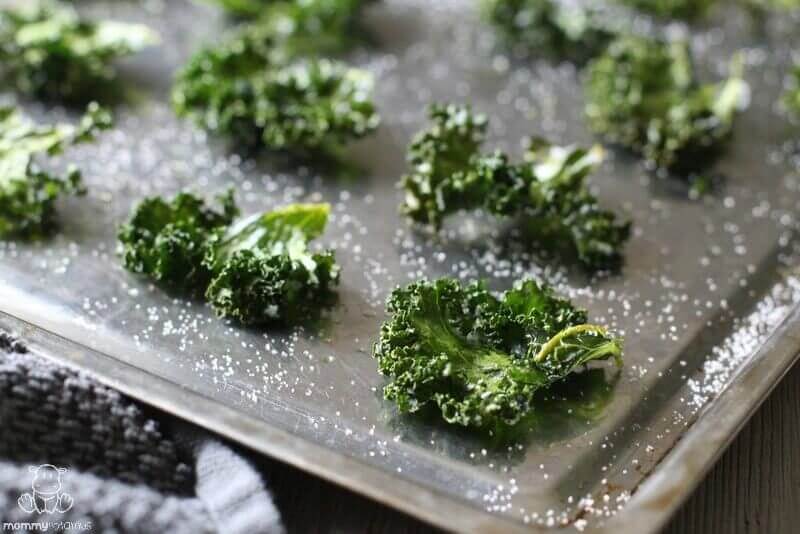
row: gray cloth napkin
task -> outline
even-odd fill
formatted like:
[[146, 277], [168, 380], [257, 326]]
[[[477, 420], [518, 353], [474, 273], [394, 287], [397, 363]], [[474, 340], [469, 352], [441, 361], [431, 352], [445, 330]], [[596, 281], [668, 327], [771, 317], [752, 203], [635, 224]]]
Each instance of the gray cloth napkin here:
[[280, 516], [260, 475], [241, 454], [201, 430], [176, 421], [162, 421], [160, 416], [82, 373], [55, 364], [28, 351], [23, 343], [0, 331], [0, 530], [4, 523], [50, 523], [50, 532], [275, 534], [283, 532]]

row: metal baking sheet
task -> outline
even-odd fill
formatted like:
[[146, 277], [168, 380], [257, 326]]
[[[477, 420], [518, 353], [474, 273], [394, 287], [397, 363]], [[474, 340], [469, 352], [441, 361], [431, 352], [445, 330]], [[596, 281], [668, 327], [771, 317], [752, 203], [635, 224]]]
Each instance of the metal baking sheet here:
[[[711, 79], [720, 75], [732, 51], [745, 48], [752, 93], [750, 108], [737, 120], [733, 142], [714, 170], [721, 178], [719, 188], [706, 199], [689, 200], [681, 181], [653, 177], [637, 159], [616, 150], [592, 181], [604, 205], [625, 212], [636, 225], [621, 274], [594, 280], [514, 241], [500, 223], [477, 213], [457, 217], [437, 236], [410, 227], [395, 211], [401, 195], [396, 188], [410, 135], [425, 124], [424, 107], [433, 100], [469, 101], [492, 118], [491, 145], [517, 152], [523, 135], [541, 134], [560, 142], [593, 143], [581, 116], [580, 74], [573, 65], [505, 56], [494, 44], [492, 32], [478, 21], [474, 1], [383, 0], [365, 14], [375, 42], [349, 59], [376, 74], [376, 98], [384, 121], [378, 132], [350, 149], [351, 169], [302, 167], [274, 154], [250, 158], [174, 117], [167, 102], [172, 74], [201, 43], [214, 41], [228, 23], [214, 8], [181, 0], [87, 3], [89, 15], [143, 22], [160, 31], [164, 44], [121, 63], [121, 76], [132, 92], [116, 110], [117, 125], [96, 144], [73, 149], [56, 164], [78, 163], [91, 189], [87, 198], [65, 200], [59, 207], [64, 228], [52, 240], [38, 243], [0, 242], [0, 324], [24, 333], [35, 351], [87, 369], [128, 394], [447, 529], [503, 532], [563, 526], [580, 529], [655, 531], [691, 490], [736, 431], [793, 362], [800, 348], [800, 285], [794, 271], [800, 187], [797, 126], [787, 122], [775, 105], [797, 36], [797, 18], [778, 17], [759, 29], [732, 8], [692, 33], [699, 68]], [[624, 369], [596, 366], [577, 377], [572, 387], [563, 387], [544, 400], [541, 421], [505, 447], [494, 446], [469, 433], [417, 418], [400, 416], [379, 394], [383, 382], [370, 355], [382, 319], [384, 299], [394, 286], [424, 276], [486, 277], [499, 290], [526, 274], [548, 281], [626, 337]], [[287, 330], [246, 330], [217, 319], [206, 305], [173, 297], [120, 268], [114, 232], [140, 197], [190, 188], [208, 195], [234, 185], [247, 214], [299, 200], [332, 202], [334, 215], [322, 243], [336, 248], [343, 272], [339, 303], [319, 325]], [[38, 117], [71, 119], [75, 113], [26, 101], [25, 108]]]

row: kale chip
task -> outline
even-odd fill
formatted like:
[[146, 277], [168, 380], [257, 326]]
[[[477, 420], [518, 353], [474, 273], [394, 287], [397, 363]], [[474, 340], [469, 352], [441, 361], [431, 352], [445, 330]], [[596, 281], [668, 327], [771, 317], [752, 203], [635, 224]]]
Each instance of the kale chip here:
[[0, 238], [45, 238], [56, 226], [56, 216], [55, 201], [63, 194], [82, 194], [86, 191], [82, 183], [80, 171], [72, 165], [61, 175], [41, 168], [37, 160], [45, 156], [53, 156], [76, 144], [92, 141], [98, 131], [111, 127], [111, 117], [108, 111], [93, 102], [77, 126], [66, 124], [38, 125], [13, 106], [0, 106]]
[[256, 17], [265, 9], [282, 0], [205, 0], [209, 3], [214, 3], [226, 11], [238, 17]]
[[358, 23], [358, 17], [365, 6], [377, 0], [206, 0], [218, 5], [236, 17], [255, 22], [269, 33], [276, 35], [285, 40], [292, 40], [293, 50], [297, 54], [304, 51], [316, 54], [323, 53], [339, 52], [346, 49], [356, 41], [357, 33], [353, 30], [363, 30]]
[[495, 27], [504, 43], [510, 48], [521, 49], [529, 53], [544, 53], [555, 57], [583, 61], [602, 51], [616, 31], [610, 21], [603, 17], [595, 6], [588, 3], [564, 2], [556, 0], [483, 0], [484, 17]]
[[313, 253], [307, 248], [310, 241], [321, 235], [326, 225], [330, 208], [328, 204], [293, 204], [282, 209], [253, 216], [234, 225], [216, 239], [204, 262], [216, 273], [206, 292], [206, 297], [220, 316], [232, 318], [243, 324], [263, 324], [275, 322], [295, 323], [307, 318], [331, 299], [333, 287], [339, 282], [339, 269], [331, 250]]
[[784, 95], [783, 100], [787, 109], [796, 116], [800, 118], [800, 63], [794, 67], [794, 68], [790, 76], [791, 81], [789, 87]]
[[252, 23], [249, 28], [254, 31], [280, 55], [291, 58], [309, 55], [316, 56], [340, 53], [350, 49], [367, 32], [359, 23], [361, 13], [366, 5], [377, 1], [375, 0], [209, 0], [218, 4], [227, 11]]
[[46, 0], [32, 0], [19, 3], [16, 7], [0, 8], [0, 74], [5, 81], [21, 92], [39, 97], [61, 100], [71, 103], [82, 103], [92, 98], [115, 77], [113, 62], [119, 57], [136, 52], [159, 41], [157, 36], [147, 27], [110, 21], [91, 22], [80, 19], [72, 7], [58, 2]]
[[231, 193], [221, 196], [221, 210], [210, 209], [202, 199], [188, 193], [181, 193], [168, 202], [156, 197], [146, 199], [137, 206], [130, 221], [120, 228], [119, 237], [124, 266], [133, 272], [147, 275], [164, 286], [193, 296], [204, 296], [220, 316], [248, 325], [277, 323], [294, 324], [314, 315], [321, 307], [331, 301], [333, 289], [338, 282], [339, 270], [332, 251], [310, 252], [308, 245], [325, 230], [330, 207], [326, 204], [293, 204], [281, 209], [249, 217], [231, 224], [239, 212]]
[[158, 197], [147, 197], [136, 207], [130, 220], [120, 228], [118, 237], [122, 246], [123, 265], [130, 271], [147, 276], [167, 287], [188, 293], [203, 294], [212, 276], [212, 271], [205, 263], [205, 258], [210, 252], [210, 244], [214, 235], [224, 232], [238, 214], [232, 191], [220, 197], [221, 210], [215, 210], [207, 206], [202, 199], [188, 193], [180, 193], [168, 201]]
[[687, 45], [682, 42], [667, 42], [639, 37], [627, 36], [614, 40], [605, 53], [589, 63], [586, 84], [586, 113], [591, 129], [609, 141], [634, 150], [659, 167], [680, 173], [690, 173], [704, 168], [731, 133], [734, 117], [748, 96], [748, 86], [742, 77], [742, 67], [738, 59], [733, 62], [729, 78], [717, 84], [701, 84], [697, 82]]
[[617, 0], [634, 8], [657, 16], [666, 18], [695, 19], [706, 15], [712, 6], [716, 4], [718, 0]]
[[298, 153], [332, 153], [348, 142], [365, 136], [377, 127], [379, 119], [371, 99], [373, 83], [370, 73], [321, 56], [342, 51], [353, 37], [347, 30], [350, 19], [345, 16], [345, 5], [354, 5], [358, 2], [315, 2], [293, 4], [279, 3], [267, 11], [261, 21], [245, 27], [220, 44], [206, 49], [195, 55], [180, 73], [174, 87], [172, 100], [177, 113], [189, 118], [207, 130], [228, 135], [236, 142], [246, 146]]
[[231, 57], [223, 46], [195, 57], [181, 74], [173, 93], [173, 101], [177, 114], [191, 119], [208, 130], [230, 135], [235, 141], [247, 146], [263, 146], [273, 150], [296, 152], [331, 152], [348, 141], [365, 136], [377, 126], [378, 118], [371, 100], [372, 78], [364, 71], [347, 67], [342, 63], [325, 59], [307, 59], [282, 67], [266, 69], [255, 64], [250, 72], [227, 76], [232, 72], [245, 70], [246, 59], [237, 52]]
[[605, 328], [587, 323], [587, 314], [566, 300], [554, 297], [549, 289], [527, 279], [497, 299], [480, 281], [463, 287], [458, 280], [443, 278], [431, 282], [420, 281], [394, 291], [388, 301], [389, 319], [381, 326], [380, 339], [373, 348], [380, 372], [391, 380], [384, 388], [384, 398], [395, 402], [400, 413], [416, 413], [428, 407], [437, 409], [447, 423], [495, 432], [515, 424], [536, 408], [533, 398], [536, 392], [561, 380], [579, 367], [592, 361], [613, 358], [621, 365], [622, 340], [609, 334]]
[[480, 149], [485, 139], [487, 121], [483, 115], [475, 114], [467, 107], [450, 104], [431, 106], [429, 116], [432, 124], [413, 138], [408, 155], [411, 171], [400, 180], [406, 196], [400, 210], [414, 221], [439, 228], [446, 216], [462, 210], [483, 209], [497, 216], [521, 216], [527, 231], [545, 248], [558, 251], [567, 250], [575, 252], [580, 262], [589, 269], [615, 268], [621, 260], [621, 250], [630, 233], [630, 223], [619, 221], [614, 213], [601, 209], [596, 198], [586, 187], [585, 179], [602, 160], [602, 150], [598, 147], [588, 149], [555, 146], [542, 139], [529, 140], [524, 162], [512, 163], [507, 155], [500, 152], [481, 154]]
[[770, 11], [788, 11], [800, 9], [800, 0], [741, 0], [746, 6], [754, 10], [756, 13]]

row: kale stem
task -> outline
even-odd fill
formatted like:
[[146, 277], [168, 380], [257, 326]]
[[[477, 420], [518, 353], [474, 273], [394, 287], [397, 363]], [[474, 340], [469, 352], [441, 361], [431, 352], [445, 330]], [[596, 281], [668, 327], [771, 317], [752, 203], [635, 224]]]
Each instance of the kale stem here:
[[534, 362], [541, 362], [551, 353], [552, 353], [565, 337], [588, 332], [601, 336], [608, 336], [607, 329], [596, 325], [586, 324], [581, 324], [564, 329], [554, 336], [546, 343], [542, 347], [534, 358]]

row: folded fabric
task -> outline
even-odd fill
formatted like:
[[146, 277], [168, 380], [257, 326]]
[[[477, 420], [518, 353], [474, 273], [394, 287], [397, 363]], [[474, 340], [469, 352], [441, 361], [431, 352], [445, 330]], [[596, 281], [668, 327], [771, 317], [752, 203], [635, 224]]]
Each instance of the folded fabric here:
[[55, 364], [6, 333], [0, 332], [0, 451], [0, 521], [5, 522], [69, 522], [67, 532], [94, 531], [124, 533], [154, 532], [189, 533], [275, 534], [283, 532], [280, 516], [260, 475], [240, 453], [200, 429], [181, 423], [140, 405], [78, 371]]

